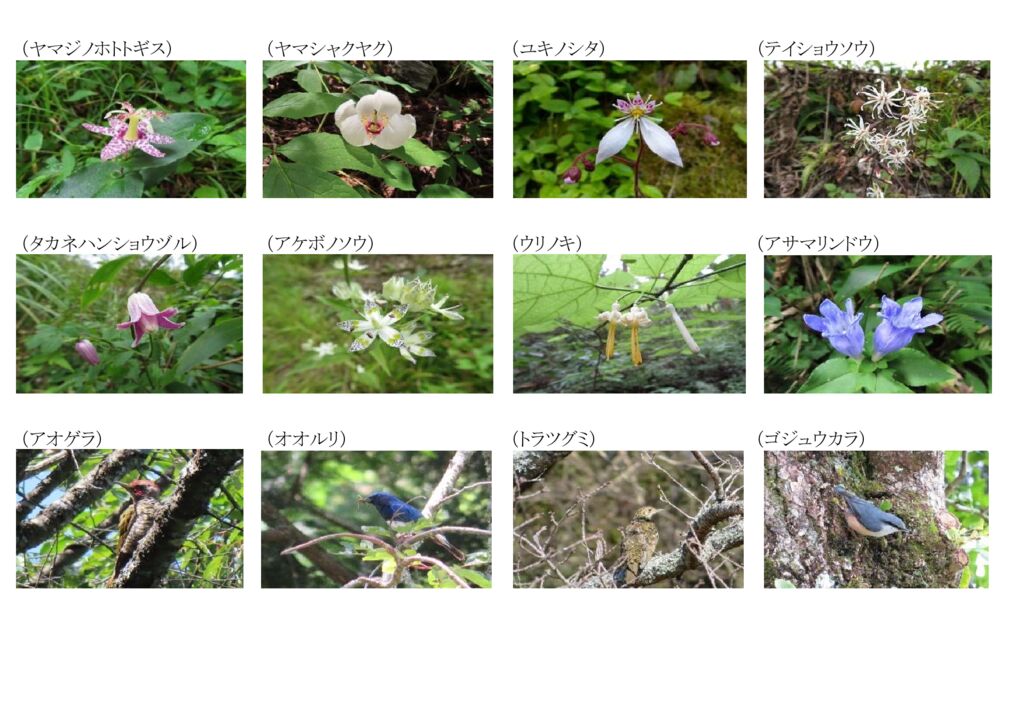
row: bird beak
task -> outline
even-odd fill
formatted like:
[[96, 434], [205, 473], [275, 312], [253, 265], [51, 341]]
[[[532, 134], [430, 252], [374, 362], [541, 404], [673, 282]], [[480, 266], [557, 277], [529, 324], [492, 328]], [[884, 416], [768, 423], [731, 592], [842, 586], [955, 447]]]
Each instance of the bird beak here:
[[358, 499], [357, 497], [357, 502], [362, 503], [369, 503], [369, 502], [368, 498], [364, 497], [359, 497]]

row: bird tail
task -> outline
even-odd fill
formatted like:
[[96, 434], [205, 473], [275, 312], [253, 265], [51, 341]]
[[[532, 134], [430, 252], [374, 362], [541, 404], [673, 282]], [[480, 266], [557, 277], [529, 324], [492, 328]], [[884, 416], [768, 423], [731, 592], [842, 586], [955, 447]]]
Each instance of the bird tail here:
[[464, 561], [466, 557], [465, 553], [450, 543], [445, 536], [441, 534], [438, 534], [432, 537], [435, 543], [436, 543], [448, 552], [455, 559], [460, 562]]

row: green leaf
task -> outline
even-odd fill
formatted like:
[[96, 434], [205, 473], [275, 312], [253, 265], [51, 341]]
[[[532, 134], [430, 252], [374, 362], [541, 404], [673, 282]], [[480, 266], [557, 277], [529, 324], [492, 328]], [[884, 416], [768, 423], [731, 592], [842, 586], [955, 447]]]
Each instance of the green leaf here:
[[858, 376], [859, 366], [858, 361], [847, 357], [830, 359], [818, 365], [798, 391], [802, 393], [850, 393], [857, 392], [860, 388]]
[[464, 579], [468, 583], [473, 584], [482, 588], [491, 588], [491, 582], [486, 576], [475, 570], [461, 567], [454, 567], [453, 569], [457, 575]]
[[781, 309], [781, 301], [779, 298], [772, 296], [766, 296], [764, 300], [764, 316], [769, 317], [781, 317], [782, 312]]
[[605, 256], [601, 255], [559, 255], [516, 256], [513, 260], [513, 289], [514, 327], [516, 334], [529, 330], [541, 331], [553, 328], [563, 319], [579, 324], [597, 324], [596, 315], [604, 310], [598, 302], [600, 294], [596, 286]]
[[918, 350], [909, 348], [905, 348], [886, 357], [890, 369], [894, 371], [896, 378], [905, 384], [913, 387], [917, 387], [948, 383], [954, 381], [958, 376], [954, 369]]
[[93, 163], [65, 179], [63, 183], [47, 192], [45, 197], [68, 198], [141, 198], [144, 190], [143, 177], [137, 172], [126, 172], [123, 166], [113, 161]]
[[862, 266], [858, 266], [853, 269], [836, 292], [835, 301], [838, 306], [843, 307], [847, 298], [852, 298], [857, 292], [907, 268], [909, 264], [873, 264]]
[[390, 151], [392, 155], [414, 166], [423, 167], [440, 167], [445, 164], [446, 156], [432, 149], [416, 139], [409, 139], [401, 148]]
[[732, 129], [739, 139], [745, 144], [747, 141], [747, 131], [745, 126], [740, 124], [733, 124]]
[[183, 352], [178, 361], [176, 368], [178, 374], [184, 374], [197, 365], [209, 359], [229, 345], [242, 339], [243, 330], [242, 319], [238, 317], [232, 317], [221, 321], [208, 329]]
[[446, 184], [430, 184], [423, 187], [419, 195], [420, 198], [472, 198], [471, 196], [460, 189]]
[[953, 161], [957, 171], [967, 184], [970, 190], [974, 191], [980, 178], [981, 170], [979, 163], [973, 157], [966, 155], [958, 154], [953, 157]]
[[43, 134], [37, 130], [29, 134], [23, 142], [23, 149], [27, 151], [37, 151], [42, 148], [43, 140]]
[[309, 93], [317, 93], [321, 92], [323, 88], [320, 79], [320, 75], [314, 68], [305, 68], [296, 73], [296, 81], [303, 90]]
[[377, 176], [383, 176], [387, 174], [377, 158], [363, 149], [353, 147], [346, 143], [339, 134], [329, 133], [308, 133], [296, 137], [278, 149], [284, 155], [298, 164], [322, 171], [355, 170], [373, 174]]
[[341, 95], [322, 93], [297, 92], [283, 95], [273, 100], [264, 107], [263, 115], [267, 117], [281, 117], [295, 119], [332, 113], [341, 105], [344, 99]]
[[92, 273], [82, 292], [82, 306], [87, 307], [97, 299], [114, 279], [123, 266], [133, 259], [130, 255], [124, 255], [103, 264]]
[[678, 107], [681, 106], [683, 97], [684, 96], [683, 92], [678, 91], [675, 91], [664, 94], [663, 98], [664, 103], [669, 105]]
[[359, 192], [333, 175], [305, 165], [296, 163], [284, 163], [276, 159], [271, 162], [264, 175], [263, 184], [263, 198], [362, 198]]
[[160, 144], [156, 146], [166, 155], [156, 158], [137, 150], [133, 150], [126, 165], [130, 168], [142, 170], [147, 186], [159, 181], [155, 178], [155, 174], [147, 174], [146, 170], [167, 167], [178, 163], [205, 141], [215, 131], [216, 119], [209, 115], [200, 113], [173, 113], [162, 119], [152, 119], [154, 131], [175, 138], [172, 144]]

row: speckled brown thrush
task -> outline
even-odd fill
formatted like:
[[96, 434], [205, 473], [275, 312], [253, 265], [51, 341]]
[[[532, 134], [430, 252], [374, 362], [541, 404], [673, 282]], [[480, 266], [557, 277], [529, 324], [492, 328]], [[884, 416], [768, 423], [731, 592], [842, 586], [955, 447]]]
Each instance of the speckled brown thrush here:
[[653, 520], [653, 516], [662, 511], [650, 506], [644, 506], [636, 511], [631, 521], [626, 527], [622, 545], [623, 555], [625, 559], [625, 567], [624, 580], [627, 586], [633, 585], [641, 572], [653, 556], [657, 547], [659, 536], [657, 527]]

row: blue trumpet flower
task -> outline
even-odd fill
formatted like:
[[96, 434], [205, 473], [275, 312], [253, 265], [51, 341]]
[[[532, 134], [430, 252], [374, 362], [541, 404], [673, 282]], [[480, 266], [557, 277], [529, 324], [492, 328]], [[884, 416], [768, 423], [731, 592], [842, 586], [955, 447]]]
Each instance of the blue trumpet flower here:
[[943, 314], [931, 313], [923, 317], [920, 313], [923, 306], [923, 297], [916, 297], [901, 305], [883, 295], [881, 302], [881, 309], [878, 315], [883, 321], [876, 327], [873, 337], [873, 360], [877, 360], [908, 345], [916, 334], [923, 333], [926, 327], [938, 324], [943, 320]]
[[855, 313], [853, 299], [846, 299], [845, 311], [841, 310], [832, 300], [824, 299], [819, 308], [821, 315], [804, 314], [803, 318], [806, 325], [823, 336], [833, 348], [843, 354], [856, 359], [862, 355], [865, 340], [864, 331], [860, 324], [864, 313]]

